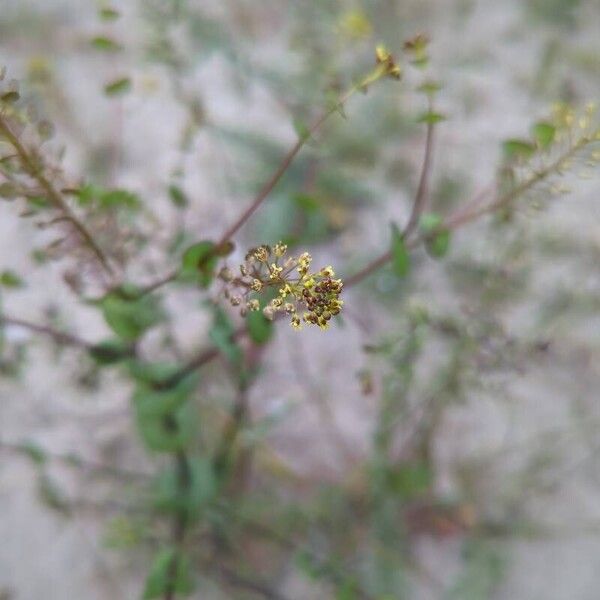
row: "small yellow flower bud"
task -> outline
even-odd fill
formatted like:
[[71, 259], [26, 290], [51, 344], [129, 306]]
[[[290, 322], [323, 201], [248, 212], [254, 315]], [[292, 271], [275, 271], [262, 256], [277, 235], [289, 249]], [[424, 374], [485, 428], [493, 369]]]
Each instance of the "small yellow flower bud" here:
[[278, 266], [274, 263], [272, 263], [269, 268], [270, 274], [270, 279], [277, 279], [280, 275], [283, 270], [283, 268]]
[[249, 301], [248, 301], [246, 306], [248, 310], [255, 312], [259, 310], [260, 309], [260, 305], [258, 300], [257, 299], [253, 299]]
[[274, 247], [274, 252], [275, 256], [280, 257], [281, 257], [286, 253], [287, 249], [287, 245], [282, 243], [283, 242], [278, 242]]

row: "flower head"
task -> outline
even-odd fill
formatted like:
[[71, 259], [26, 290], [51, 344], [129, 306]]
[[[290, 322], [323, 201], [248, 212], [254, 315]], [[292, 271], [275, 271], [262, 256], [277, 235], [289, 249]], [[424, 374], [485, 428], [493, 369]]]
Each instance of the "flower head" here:
[[[232, 305], [242, 307], [242, 311], [259, 311], [262, 305], [263, 314], [269, 319], [273, 319], [278, 313], [289, 316], [292, 327], [296, 330], [302, 329], [302, 324], [315, 325], [324, 330], [328, 328], [332, 318], [340, 313], [344, 302], [340, 298], [343, 286], [341, 279], [335, 279], [335, 272], [331, 264], [312, 273], [311, 269], [312, 256], [306, 251], [296, 257], [287, 255], [287, 246], [280, 241], [271, 248], [266, 245], [253, 248], [247, 253], [245, 261], [240, 267], [241, 277], [222, 277], [226, 285], [224, 292]], [[263, 294], [267, 295], [268, 300], [262, 304], [259, 297]]]

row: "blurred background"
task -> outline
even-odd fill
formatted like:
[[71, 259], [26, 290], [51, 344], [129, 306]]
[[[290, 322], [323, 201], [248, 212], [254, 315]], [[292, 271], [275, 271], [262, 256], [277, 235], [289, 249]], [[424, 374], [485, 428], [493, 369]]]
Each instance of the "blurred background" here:
[[[202, 529], [191, 540], [197, 588], [193, 599], [331, 599], [597, 600], [600, 587], [600, 319], [600, 229], [599, 180], [587, 165], [577, 165], [565, 179], [572, 193], [558, 197], [544, 189], [517, 201], [498, 217], [487, 216], [454, 232], [449, 253], [441, 262], [416, 249], [409, 278], [399, 280], [387, 266], [347, 292], [343, 321], [327, 333], [278, 325], [275, 337], [261, 352], [261, 371], [249, 393], [251, 420], [240, 441], [248, 465], [238, 476], [230, 500], [213, 515], [232, 543], [222, 557], [207, 557]], [[61, 161], [67, 181], [128, 189], [141, 201], [139, 211], [103, 234], [106, 246], [117, 244], [128, 276], [148, 283], [171, 269], [184, 247], [199, 239], [215, 239], [234, 221], [301, 131], [341, 91], [373, 66], [375, 44], [382, 42], [399, 58], [405, 41], [421, 31], [430, 37], [428, 75], [442, 84], [435, 106], [447, 118], [436, 127], [430, 194], [431, 207], [446, 216], [495, 183], [502, 164], [502, 140], [522, 136], [560, 100], [581, 107], [600, 98], [600, 3], [596, 0], [152, 0], [104, 3], [69, 0], [0, 0], [0, 63], [55, 129], [47, 151]], [[0, 348], [0, 592], [1, 600], [138, 598], [154, 546], [169, 533], [147, 510], [147, 482], [161, 462], [145, 454], [132, 431], [128, 384], [115, 373], [99, 373], [91, 361], [17, 326], [4, 327]], [[282, 239], [347, 277], [389, 247], [390, 221], [407, 222], [423, 159], [425, 98], [414, 91], [425, 76], [400, 59], [406, 72], [402, 82], [384, 81], [354, 99], [310, 142], [265, 204], [236, 238], [233, 266], [249, 246]], [[19, 275], [1, 279], [0, 303], [7, 314], [67, 329], [93, 341], [107, 336], [107, 326], [77, 295], [84, 274], [66, 260], [51, 260], [52, 235], [3, 201], [0, 223], [0, 271]], [[147, 341], [155, 356], [173, 348], [184, 358], [206, 344], [210, 317], [199, 291], [176, 287], [160, 291], [169, 313], [168, 327]], [[220, 361], [204, 367], [198, 404], [209, 445], [234, 393]]]

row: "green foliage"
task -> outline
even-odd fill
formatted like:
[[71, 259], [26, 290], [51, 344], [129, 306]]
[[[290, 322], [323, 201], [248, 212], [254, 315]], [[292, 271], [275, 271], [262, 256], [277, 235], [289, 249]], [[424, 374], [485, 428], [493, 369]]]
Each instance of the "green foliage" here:
[[[131, 407], [140, 440], [160, 468], [159, 476], [48, 453], [33, 444], [12, 444], [34, 464], [43, 498], [49, 506], [67, 515], [79, 507], [45, 471], [54, 461], [118, 479], [117, 500], [127, 499], [128, 516], [114, 526], [113, 547], [126, 549], [142, 543], [159, 549], [142, 593], [144, 598], [191, 595], [195, 570], [240, 593], [278, 597], [275, 573], [288, 572], [295, 558], [299, 571], [318, 584], [306, 594], [329, 595], [339, 600], [411, 598], [413, 543], [426, 527], [445, 525], [436, 486], [435, 434], [451, 402], [465, 402], [467, 382], [475, 392], [506, 354], [520, 363], [519, 342], [499, 334], [489, 299], [483, 307], [485, 327], [473, 317], [482, 287], [498, 301], [523, 284], [522, 256], [491, 256], [490, 265], [469, 265], [468, 293], [454, 261], [444, 273], [453, 292], [468, 298], [469, 322], [436, 315], [436, 294], [420, 302], [429, 282], [419, 276], [400, 229], [392, 223], [389, 250], [381, 257], [363, 257], [364, 245], [353, 237], [369, 207], [388, 215], [381, 203], [388, 192], [413, 180], [412, 146], [403, 154], [401, 143], [416, 131], [411, 104], [369, 86], [369, 95], [345, 110], [339, 94], [359, 73], [355, 50], [372, 35], [397, 39], [394, 9], [373, 1], [360, 8], [329, 0], [321, 3], [288, 3], [300, 23], [292, 22], [294, 55], [268, 67], [245, 50], [265, 28], [264, 11], [247, 1], [222, 8], [231, 19], [224, 25], [198, 2], [150, 0], [139, 5], [151, 34], [144, 41], [144, 61], [159, 62], [183, 117], [171, 123], [178, 148], [152, 148], [170, 156], [166, 181], [143, 181], [144, 198], [124, 189], [88, 184], [68, 188], [68, 181], [122, 181], [121, 156], [108, 133], [88, 148], [88, 173], [82, 178], [61, 175], [58, 155], [43, 161], [53, 129], [50, 122], [31, 117], [36, 101], [25, 106], [12, 83], [0, 89], [0, 117], [9, 121], [0, 132], [0, 194], [8, 211], [19, 207], [42, 228], [52, 225], [58, 234], [37, 255], [43, 265], [62, 252], [74, 266], [63, 273], [76, 292], [106, 293], [95, 305], [116, 337], [98, 342], [84, 334], [82, 341], [45, 325], [36, 328], [59, 350], [67, 342], [95, 362], [85, 361], [101, 395], [104, 367], [117, 364], [131, 391]], [[234, 195], [258, 193], [281, 164], [285, 173], [249, 228], [234, 237], [248, 242], [239, 252], [260, 243], [280, 239], [317, 255], [356, 256], [366, 264], [390, 263], [369, 291], [375, 296], [384, 289], [397, 303], [375, 320], [367, 312], [382, 310], [367, 293], [361, 306], [353, 290], [344, 301], [366, 336], [360, 386], [375, 421], [370, 456], [349, 439], [329, 397], [345, 399], [346, 387], [338, 388], [339, 373], [327, 371], [345, 350], [343, 338], [327, 345], [289, 341], [293, 357], [280, 390], [268, 380], [244, 394], [266, 368], [259, 363], [272, 339], [278, 323], [267, 319], [261, 310], [242, 312], [242, 326], [224, 310], [225, 299], [246, 311], [246, 300], [278, 299], [278, 267], [306, 294], [329, 276], [320, 273], [312, 283], [298, 279], [297, 265], [272, 249], [260, 262], [266, 278], [252, 281], [259, 273], [256, 261], [241, 272], [220, 259], [232, 253], [234, 244], [195, 239], [196, 207], [185, 194], [198, 129], [225, 155], [214, 157], [214, 164], [231, 163], [235, 176], [226, 180]], [[184, 79], [217, 52], [217, 64], [238, 91], [276, 98], [293, 114], [307, 115], [316, 124], [321, 110], [334, 110], [348, 121], [335, 117], [314, 137], [301, 119], [293, 120], [298, 138], [307, 145], [291, 164], [270, 131], [252, 131], [253, 119], [231, 131], [204, 111], [204, 86], [188, 86]], [[352, 474], [321, 488], [322, 471], [298, 475], [270, 446], [272, 429], [298, 404], [319, 410], [311, 436], [323, 435], [342, 465], [352, 465]], [[488, 531], [482, 515], [481, 529], [456, 528], [467, 542], [463, 571], [448, 597], [465, 600], [490, 598], [505, 566], [497, 547], [475, 537]], [[430, 201], [441, 213], [423, 214], [416, 238], [435, 259], [449, 251], [454, 207], [473, 182], [455, 171], [455, 180], [434, 172], [428, 179], [445, 184]], [[558, 124], [538, 120], [528, 139], [512, 138], [503, 144], [507, 190], [518, 190], [521, 170], [541, 174], [532, 158], [550, 163], [554, 143], [569, 138]], [[395, 76], [406, 63], [405, 85], [432, 100], [442, 86], [419, 72], [414, 86], [410, 64], [423, 69], [429, 60], [425, 35], [405, 43], [402, 61], [377, 54], [377, 63]], [[59, 128], [76, 124], [61, 86], [32, 59], [30, 79], [60, 105]], [[185, 311], [201, 310], [213, 318], [207, 337], [181, 343], [179, 327]], [[8, 374], [27, 345], [0, 337], [0, 374]], [[86, 40], [108, 60], [124, 47], [108, 33]], [[88, 234], [106, 254], [110, 268], [97, 277], [89, 262]], [[129, 76], [107, 82], [105, 94], [117, 97], [133, 89]], [[101, 1], [97, 10], [104, 31], [120, 15], [116, 9]], [[549, 318], [574, 304], [572, 295], [554, 297]], [[7, 270], [0, 275], [0, 286], [20, 287], [20, 276]], [[62, 323], [69, 306], [48, 309], [48, 324]], [[431, 126], [446, 117], [430, 108], [417, 118]], [[166, 220], [152, 204], [160, 199], [173, 203]], [[120, 285], [124, 277], [145, 281], [158, 274], [147, 286]], [[372, 325], [385, 322], [387, 338], [380, 342]], [[285, 308], [285, 290], [279, 310], [300, 319], [295, 306]], [[140, 78], [140, 92], [151, 91], [151, 75]], [[23, 148], [7, 142], [13, 129], [19, 140], [23, 129]], [[164, 306], [179, 317], [171, 323], [160, 300], [164, 285]], [[239, 298], [229, 295], [228, 283], [239, 283]], [[569, 114], [574, 131], [585, 127]], [[341, 374], [350, 389], [354, 373]], [[578, 252], [594, 261], [595, 249]], [[202, 369], [202, 387], [191, 371]], [[128, 224], [122, 237], [114, 225]], [[562, 11], [569, 2], [552, 0]], [[465, 107], [473, 110], [471, 89]], [[275, 410], [268, 394], [282, 403]], [[597, 301], [585, 305], [591, 315]], [[63, 198], [69, 210], [59, 210]], [[92, 499], [101, 509], [102, 497]]]
[[90, 42], [91, 46], [96, 49], [106, 52], [117, 52], [122, 50], [122, 46], [110, 38], [102, 36], [98, 36], [93, 38]]
[[269, 320], [263, 315], [261, 311], [250, 311], [246, 317], [247, 326], [249, 335], [253, 342], [257, 344], [265, 344], [270, 340], [273, 334], [274, 330], [273, 322]]
[[548, 122], [540, 121], [535, 124], [532, 128], [532, 134], [539, 148], [544, 150], [550, 147], [555, 140], [556, 130], [555, 126]]
[[102, 20], [107, 21], [114, 21], [119, 18], [120, 14], [117, 10], [110, 6], [106, 6], [99, 9], [99, 15]]
[[39, 498], [50, 509], [64, 516], [69, 516], [72, 510], [72, 506], [63, 490], [53, 478], [43, 471], [39, 473], [37, 482]]
[[38, 466], [41, 466], [46, 463], [47, 457], [46, 453], [40, 446], [33, 442], [29, 441], [20, 445], [20, 449], [32, 462]]
[[181, 209], [189, 207], [189, 199], [180, 187], [173, 184], [168, 187], [169, 196], [174, 206]]
[[85, 207], [108, 211], [112, 211], [116, 209], [125, 209], [129, 211], [135, 211], [139, 209], [141, 205], [139, 197], [135, 194], [129, 191], [121, 189], [105, 189], [95, 185], [87, 184], [79, 188], [72, 191], [80, 205]]
[[392, 469], [389, 474], [390, 482], [390, 487], [400, 496], [405, 499], [410, 500], [424, 494], [429, 490], [432, 483], [432, 472], [430, 466], [424, 463], [407, 463]]
[[465, 566], [464, 570], [449, 593], [448, 600], [486, 600], [492, 597], [495, 588], [500, 582], [506, 567], [506, 561], [499, 548], [483, 540], [475, 540], [467, 543], [465, 551]]
[[396, 225], [392, 223], [391, 227], [392, 235], [391, 249], [392, 255], [392, 268], [397, 276], [403, 278], [407, 276], [410, 270], [410, 256], [405, 244], [404, 239], [402, 234]]
[[505, 159], [509, 161], [527, 161], [535, 154], [536, 148], [532, 143], [526, 140], [513, 138], [505, 141], [502, 146]]
[[172, 548], [165, 548], [157, 554], [147, 578], [143, 594], [143, 600], [150, 600], [164, 597], [166, 593], [172, 590], [179, 595], [188, 596], [194, 591], [194, 585], [190, 571], [189, 559], [183, 556], [180, 551]]
[[421, 216], [419, 224], [425, 239], [425, 247], [430, 256], [434, 258], [441, 258], [445, 256], [449, 250], [451, 235], [450, 230], [443, 226], [443, 218], [439, 215], [435, 213], [426, 213]]
[[213, 500], [218, 490], [217, 483], [211, 461], [203, 457], [199, 457], [189, 460], [189, 468], [188, 479], [185, 486], [181, 486], [181, 474], [177, 467], [168, 467], [159, 475], [155, 483], [154, 490], [153, 504], [157, 509], [174, 513], [184, 513], [187, 519], [197, 519]]
[[446, 120], [446, 118], [443, 114], [433, 111], [427, 111], [419, 116], [416, 122], [430, 124], [435, 124], [440, 122]]
[[0, 273], [0, 285], [1, 285], [7, 288], [19, 288], [24, 287], [25, 284], [18, 274], [11, 270], [5, 270]]
[[137, 414], [141, 417], [161, 417], [171, 415], [189, 399], [197, 387], [198, 381], [197, 376], [189, 376], [182, 379], [173, 385], [169, 385], [169, 380], [177, 371], [176, 367], [172, 369], [166, 368], [161, 378], [151, 382], [140, 381], [137, 386], [132, 398]]
[[[137, 402], [134, 406], [136, 410], [136, 424], [141, 439], [147, 449], [155, 452], [172, 453], [186, 449], [193, 438], [196, 427], [197, 416], [194, 407], [189, 403], [185, 403], [165, 414], [155, 414], [141, 402]], [[174, 397], [169, 397], [170, 402], [175, 402]], [[167, 399], [162, 400], [167, 404]]]
[[214, 314], [213, 323], [209, 333], [211, 339], [220, 351], [229, 361], [234, 366], [241, 369], [243, 365], [243, 352], [234, 338], [235, 329], [231, 321], [225, 312], [220, 307], [216, 306], [213, 313]]
[[155, 296], [141, 294], [139, 289], [129, 284], [125, 284], [110, 292], [99, 302], [106, 322], [114, 332], [125, 342], [134, 342], [146, 331], [160, 322], [163, 318], [163, 312]]
[[131, 90], [132, 85], [131, 81], [129, 77], [120, 77], [108, 83], [104, 87], [104, 91], [107, 96], [112, 97], [119, 96], [123, 95]]
[[180, 275], [180, 279], [187, 282], [191, 282], [205, 288], [209, 286], [213, 279], [214, 275], [214, 269], [218, 260], [217, 250], [215, 244], [210, 241], [201, 241], [187, 248], [182, 257]]
[[110, 339], [93, 345], [89, 350], [90, 356], [95, 360], [97, 364], [103, 366], [118, 363], [132, 356], [133, 350], [130, 344], [121, 339]]

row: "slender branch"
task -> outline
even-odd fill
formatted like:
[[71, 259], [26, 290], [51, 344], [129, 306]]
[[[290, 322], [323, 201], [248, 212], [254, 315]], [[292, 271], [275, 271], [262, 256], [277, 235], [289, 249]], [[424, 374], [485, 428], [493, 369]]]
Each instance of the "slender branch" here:
[[[328, 119], [337, 112], [342, 113], [344, 106], [349, 99], [359, 90], [366, 91], [368, 87], [387, 74], [389, 66], [380, 64], [361, 81], [353, 86], [338, 99], [333, 105], [314, 121], [307, 131], [303, 133], [286, 154], [269, 180], [265, 183], [249, 206], [245, 209], [234, 223], [223, 233], [216, 246], [223, 248], [251, 217], [266, 199], [288, 169], [299, 152]], [[149, 293], [175, 280], [179, 270], [175, 270], [143, 288], [143, 293]]]
[[237, 396], [231, 411], [230, 417], [225, 426], [220, 436], [220, 442], [214, 454], [213, 463], [215, 471], [218, 475], [222, 475], [226, 474], [234, 445], [243, 426], [246, 416], [248, 407], [247, 386], [241, 383], [238, 388]]
[[[424, 211], [427, 199], [428, 181], [431, 165], [433, 146], [434, 122], [428, 122], [427, 127], [424, 156], [417, 190], [413, 204], [412, 211], [403, 232], [403, 236], [405, 239], [409, 237], [418, 225], [420, 217]], [[429, 113], [433, 111], [432, 103], [430, 98], [429, 103]]]
[[[200, 351], [193, 357], [178, 371], [170, 378], [166, 384], [167, 387], [175, 385], [189, 375], [209, 362], [216, 358], [220, 355], [220, 350], [215, 346], [210, 346]], [[241, 326], [232, 333], [231, 340], [237, 340], [247, 334], [247, 330], [246, 326]]]
[[31, 177], [37, 181], [54, 207], [62, 211], [66, 217], [74, 227], [84, 242], [91, 250], [107, 274], [114, 275], [114, 272], [106, 256], [94, 239], [92, 235], [85, 225], [77, 218], [60, 193], [44, 175], [41, 168], [32, 157], [18, 137], [12, 130], [6, 118], [0, 113], [0, 130], [9, 142], [14, 148], [24, 168]]
[[140, 289], [139, 295], [143, 296], [151, 293], [157, 289], [175, 280], [179, 274], [179, 268], [174, 269], [165, 275], [145, 286]]
[[60, 331], [49, 326], [32, 323], [22, 319], [9, 317], [5, 315], [0, 315], [0, 326], [12, 325], [25, 328], [40, 334], [48, 336], [54, 339], [57, 343], [67, 345], [88, 349], [93, 348], [92, 344], [78, 337], [68, 333]]
[[218, 243], [221, 246], [228, 242], [249, 219], [265, 200], [287, 170], [298, 153], [319, 128], [334, 114], [340, 111], [348, 100], [360, 87], [355, 85], [347, 92], [330, 108], [321, 115], [309, 128], [307, 132], [300, 137], [284, 157], [280, 164], [269, 180], [266, 182], [250, 205], [245, 209], [239, 217], [223, 234]]
[[[68, 453], [56, 453], [50, 452], [44, 449], [39, 449], [42, 457], [53, 461], [57, 461], [65, 465], [86, 471], [90, 471], [100, 475], [112, 476], [129, 481], [133, 479], [138, 479], [147, 480], [151, 478], [152, 474], [119, 467], [115, 467], [111, 465], [95, 461], [82, 458], [74, 454]], [[0, 440], [0, 451], [4, 451], [21, 454], [25, 456], [31, 456], [35, 450], [31, 445], [26, 442], [9, 442]]]
[[[570, 158], [579, 150], [589, 142], [584, 138], [561, 155], [549, 165], [536, 173], [508, 192], [481, 206], [476, 203], [472, 203], [473, 208], [466, 211], [460, 210], [446, 219], [439, 229], [455, 230], [485, 215], [498, 211], [558, 170], [561, 164]], [[389, 262], [392, 257], [391, 251], [386, 251], [353, 275], [345, 280], [345, 287], [357, 284]], [[423, 241], [423, 237], [419, 236], [407, 242], [407, 248], [414, 248]]]

